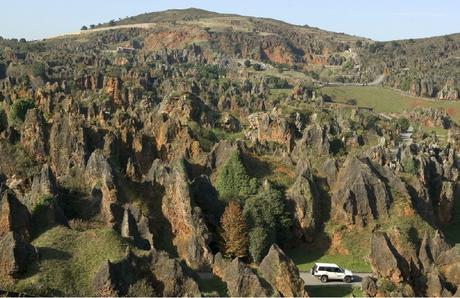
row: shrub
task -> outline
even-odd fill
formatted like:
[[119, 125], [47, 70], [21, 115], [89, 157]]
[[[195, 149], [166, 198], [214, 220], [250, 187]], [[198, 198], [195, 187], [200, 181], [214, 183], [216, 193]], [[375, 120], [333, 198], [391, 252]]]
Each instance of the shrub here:
[[257, 180], [249, 177], [245, 168], [239, 156], [239, 152], [236, 150], [231, 153], [229, 158], [219, 171], [216, 181], [216, 188], [219, 194], [219, 199], [226, 201], [234, 200], [242, 202], [249, 196], [253, 194], [257, 191]]
[[40, 214], [42, 211], [55, 203], [55, 197], [49, 194], [46, 194], [42, 196], [38, 198], [38, 199], [32, 208], [32, 215]]
[[30, 100], [20, 99], [13, 103], [10, 109], [10, 116], [12, 121], [24, 121], [27, 111], [35, 107], [34, 103]]
[[398, 119], [396, 124], [398, 128], [399, 128], [403, 131], [407, 131], [409, 129], [410, 125], [410, 123], [408, 119], [403, 117], [402, 117]]
[[156, 295], [155, 291], [154, 290], [150, 284], [144, 279], [138, 281], [130, 286], [127, 293], [127, 297], [152, 297]]
[[231, 201], [226, 207], [221, 219], [221, 223], [222, 231], [221, 235], [223, 240], [223, 244], [225, 253], [233, 257], [237, 257], [242, 258], [247, 256], [248, 244], [249, 242], [247, 234], [247, 228], [245, 220], [243, 216], [242, 210], [237, 202]]
[[88, 30], [88, 27], [84, 25], [85, 26], [82, 26], [80, 30], [83, 31]]

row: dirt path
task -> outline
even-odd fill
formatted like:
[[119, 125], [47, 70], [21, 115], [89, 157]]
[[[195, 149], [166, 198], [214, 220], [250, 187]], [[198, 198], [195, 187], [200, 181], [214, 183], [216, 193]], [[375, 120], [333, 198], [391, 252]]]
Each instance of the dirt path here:
[[348, 284], [342, 281], [330, 281], [326, 283], [321, 283], [321, 281], [316, 277], [312, 275], [308, 272], [300, 272], [300, 277], [304, 280], [306, 285], [309, 286], [341, 286], [346, 285], [357, 286], [361, 286], [361, 283], [363, 278], [372, 275], [369, 273], [358, 273], [354, 274], [353, 278], [353, 282], [352, 282]]
[[134, 28], [148, 29], [156, 26], [156, 23], [139, 23], [137, 24], [117, 25], [118, 26], [103, 27], [92, 29], [76, 31], [76, 32], [65, 33], [48, 37], [48, 39], [56, 38], [60, 38], [75, 35], [91, 34], [90, 33], [119, 29]]

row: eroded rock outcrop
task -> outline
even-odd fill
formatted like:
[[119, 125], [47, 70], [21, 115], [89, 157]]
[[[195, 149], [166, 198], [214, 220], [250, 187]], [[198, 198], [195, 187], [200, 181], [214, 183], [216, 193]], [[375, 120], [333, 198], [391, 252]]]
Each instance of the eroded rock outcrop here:
[[157, 160], [152, 164], [152, 168], [149, 172], [149, 179], [158, 183], [164, 187], [164, 194], [162, 200], [161, 209], [165, 218], [171, 226], [172, 242], [175, 247], [180, 258], [186, 262], [191, 268], [198, 269], [211, 264], [213, 256], [208, 246], [210, 236], [206, 225], [202, 217], [200, 208], [194, 205], [191, 195], [191, 191], [186, 170], [185, 160], [181, 159], [174, 164], [171, 168], [163, 164]]
[[15, 232], [17, 236], [18, 235], [23, 239], [27, 241], [30, 236], [30, 215], [27, 209], [16, 197], [12, 191], [7, 190], [3, 192], [0, 202], [0, 238], [6, 235], [11, 232]]
[[268, 282], [284, 297], [307, 297], [308, 295], [305, 289], [305, 282], [300, 278], [298, 269], [291, 259], [289, 259], [279, 247], [275, 244], [271, 246], [271, 247], [268, 253], [259, 265], [259, 271], [262, 277]]
[[356, 157], [349, 157], [345, 162], [338, 175], [337, 182], [333, 188], [334, 193], [331, 200], [332, 210], [332, 215], [336, 220], [360, 226], [365, 226], [371, 223], [376, 219], [380, 218], [384, 218], [388, 216], [388, 210], [392, 201], [390, 190], [380, 176], [373, 168], [371, 163], [367, 160], [361, 160]]
[[12, 231], [7, 233], [0, 237], [0, 277], [7, 278], [5, 279], [18, 277], [27, 270], [27, 266], [33, 261], [37, 258], [37, 252], [35, 248], [24, 240], [22, 236], [16, 232]]
[[395, 283], [398, 283], [406, 280], [409, 274], [408, 270], [409, 270], [407, 262], [401, 257], [394, 247], [385, 233], [379, 232], [374, 232], [371, 238], [370, 247], [370, 260], [373, 271], [380, 277], [386, 278]]
[[276, 295], [272, 289], [264, 287], [263, 283], [257, 275], [245, 264], [236, 257], [233, 261], [224, 259], [219, 252], [214, 258], [213, 269], [213, 273], [226, 283], [229, 295], [233, 297], [264, 297], [274, 295]]
[[299, 175], [293, 185], [287, 190], [286, 195], [291, 214], [292, 214], [295, 221], [293, 229], [295, 236], [300, 240], [306, 241], [310, 240], [320, 223], [320, 201], [319, 192], [314, 181], [312, 174], [308, 171], [304, 171], [301, 175]]
[[291, 152], [294, 142], [294, 130], [286, 119], [275, 113], [269, 114], [265, 112], [259, 112], [249, 115], [248, 119], [249, 123], [249, 129], [246, 134], [247, 137], [254, 142], [274, 142], [285, 145], [288, 151]]

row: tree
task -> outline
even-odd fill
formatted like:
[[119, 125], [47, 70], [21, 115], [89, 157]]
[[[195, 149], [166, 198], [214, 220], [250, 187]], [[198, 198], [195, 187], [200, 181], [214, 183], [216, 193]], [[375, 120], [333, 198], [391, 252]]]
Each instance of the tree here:
[[26, 39], [24, 38], [22, 38], [18, 41], [21, 43], [27, 43]]
[[114, 26], [116, 24], [115, 20], [110, 20], [109, 24], [110, 26]]
[[90, 27], [90, 29], [94, 29], [96, 26], [97, 25], [91, 24]]
[[84, 25], [85, 26], [82, 26], [80, 30], [83, 31], [88, 30], [88, 27]]
[[242, 258], [247, 256], [249, 241], [247, 234], [247, 227], [246, 222], [243, 216], [242, 210], [238, 203], [234, 201], [230, 201], [225, 210], [221, 218], [221, 223], [222, 231], [221, 236], [223, 240], [223, 247], [226, 254], [233, 257], [237, 257]]
[[246, 198], [257, 191], [257, 180], [249, 177], [243, 164], [240, 159], [238, 150], [236, 150], [231, 153], [229, 158], [219, 171], [216, 181], [216, 188], [219, 194], [219, 198], [224, 201], [236, 200], [237, 201], [243, 203]]
[[270, 245], [276, 242], [281, 243], [285, 241], [288, 236], [288, 231], [291, 225], [291, 220], [283, 199], [282, 193], [271, 185], [267, 180], [256, 195], [252, 196], [246, 200], [243, 213], [251, 229], [250, 234], [250, 252], [251, 256], [255, 262], [259, 262], [261, 258], [268, 252]]
[[249, 247], [249, 251], [252, 258], [255, 263], [259, 263], [267, 253], [271, 243], [273, 242], [273, 239], [269, 239], [269, 236], [265, 228], [256, 226], [258, 227], [253, 228], [249, 234], [250, 242]]

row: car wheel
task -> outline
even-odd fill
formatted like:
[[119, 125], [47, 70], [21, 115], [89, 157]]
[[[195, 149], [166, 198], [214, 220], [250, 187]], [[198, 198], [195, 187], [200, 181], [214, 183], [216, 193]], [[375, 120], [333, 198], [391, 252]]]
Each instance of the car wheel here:
[[351, 283], [351, 277], [350, 276], [346, 276], [344, 279], [345, 282], [347, 283]]
[[321, 276], [320, 280], [322, 283], [326, 283], [328, 281], [328, 277], [326, 275], [322, 275], [324, 276]]

